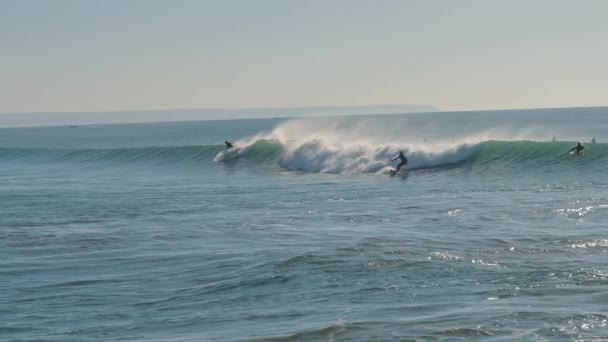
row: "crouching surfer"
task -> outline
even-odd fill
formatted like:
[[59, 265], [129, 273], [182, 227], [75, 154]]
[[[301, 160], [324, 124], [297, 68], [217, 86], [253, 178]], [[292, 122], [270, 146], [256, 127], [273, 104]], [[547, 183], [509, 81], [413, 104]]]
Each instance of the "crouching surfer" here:
[[233, 143], [229, 142], [230, 141], [225, 141], [226, 149], [229, 149], [234, 147]]
[[578, 155], [582, 155], [584, 152], [584, 146], [579, 142], [578, 141], [577, 145], [570, 149], [569, 152], [574, 152], [574, 154]]
[[407, 166], [408, 161], [406, 157], [404, 155], [402, 151], [400, 151], [398, 156], [392, 159], [392, 161], [394, 161], [398, 159], [400, 159], [400, 163], [396, 166], [396, 168], [392, 173], [396, 174], [403, 166]]

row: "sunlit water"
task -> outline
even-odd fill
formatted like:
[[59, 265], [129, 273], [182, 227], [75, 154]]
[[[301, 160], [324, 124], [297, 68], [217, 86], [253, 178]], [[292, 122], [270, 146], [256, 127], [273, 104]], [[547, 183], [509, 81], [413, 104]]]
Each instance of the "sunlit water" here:
[[[605, 173], [608, 166], [608, 112], [604, 109], [482, 113], [460, 113], [289, 120], [259, 120], [10, 129], [0, 129], [0, 339], [66, 341], [109, 340], [423, 340], [585, 340], [608, 337], [608, 180]], [[387, 174], [399, 149], [408, 155], [410, 170], [392, 178]], [[584, 157], [566, 153], [577, 140], [587, 142]], [[225, 152], [224, 140], [236, 140], [236, 148]]]

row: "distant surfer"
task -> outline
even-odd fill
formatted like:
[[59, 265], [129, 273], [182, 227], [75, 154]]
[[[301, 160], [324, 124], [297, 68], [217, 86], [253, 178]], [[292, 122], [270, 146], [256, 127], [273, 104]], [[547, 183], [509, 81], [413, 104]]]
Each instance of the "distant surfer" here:
[[403, 151], [400, 151], [398, 156], [395, 158], [391, 160], [394, 161], [398, 159], [400, 159], [400, 163], [396, 166], [395, 173], [399, 172], [400, 168], [407, 165], [408, 161], [407, 159], [402, 152]]
[[225, 141], [226, 148], [229, 149], [234, 147], [234, 146], [231, 142], [227, 141]]
[[584, 147], [579, 141], [576, 146], [570, 149], [569, 152], [574, 152], [574, 154], [579, 155], [581, 155], [582, 154], [584, 150]]

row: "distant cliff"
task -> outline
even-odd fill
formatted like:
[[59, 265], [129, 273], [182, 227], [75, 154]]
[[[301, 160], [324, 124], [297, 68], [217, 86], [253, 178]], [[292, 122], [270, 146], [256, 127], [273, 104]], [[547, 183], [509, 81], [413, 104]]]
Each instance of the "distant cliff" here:
[[61, 125], [75, 125], [125, 123], [158, 122], [185, 121], [218, 120], [253, 118], [279, 118], [350, 115], [437, 112], [438, 108], [427, 105], [380, 105], [376, 106], [328, 106], [306, 107], [284, 107], [229, 109], [175, 109], [136, 111], [88, 112], [76, 112], [64, 113], [60, 112], [42, 113], [6, 113], [0, 114], [0, 127], [38, 126]]

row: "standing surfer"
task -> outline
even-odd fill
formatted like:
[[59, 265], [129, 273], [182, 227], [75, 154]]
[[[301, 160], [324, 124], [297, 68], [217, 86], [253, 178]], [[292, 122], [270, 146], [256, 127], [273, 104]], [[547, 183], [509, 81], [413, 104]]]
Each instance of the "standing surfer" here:
[[399, 172], [400, 168], [405, 165], [406, 166], [408, 162], [407, 158], [406, 158], [402, 152], [403, 151], [400, 151], [398, 156], [395, 158], [391, 160], [394, 161], [398, 159], [400, 159], [400, 163], [397, 166], [395, 171], [393, 172]]

